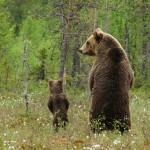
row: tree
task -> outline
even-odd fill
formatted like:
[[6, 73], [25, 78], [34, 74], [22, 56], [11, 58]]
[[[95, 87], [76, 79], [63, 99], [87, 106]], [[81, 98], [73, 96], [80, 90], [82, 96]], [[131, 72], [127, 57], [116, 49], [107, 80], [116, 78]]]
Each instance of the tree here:
[[[60, 11], [61, 9], [61, 13], [62, 29], [62, 42], [61, 57], [60, 66], [59, 77], [63, 77], [65, 66], [67, 53], [68, 49], [69, 35], [70, 24], [71, 8], [71, 0], [67, 0], [65, 4], [65, 1], [63, 4], [59, 5], [58, 4]], [[67, 14], [65, 14], [63, 8], [64, 8], [64, 4], [65, 6], [67, 2], [68, 9], [67, 10]]]
[[148, 48], [149, 44], [148, 39], [150, 39], [149, 33], [148, 28], [149, 30], [149, 25], [150, 25], [148, 21], [150, 21], [150, 20], [147, 19], [148, 15], [149, 7], [148, 1], [144, 0], [142, 0], [141, 6], [142, 22], [142, 34], [143, 32], [142, 39], [142, 58], [143, 56], [142, 69], [143, 79], [146, 80], [147, 80], [148, 76], [148, 58], [149, 60], [148, 56], [150, 56], [150, 51], [149, 53], [150, 49]]
[[[74, 77], [75, 77], [75, 76], [80, 74], [80, 58], [77, 51], [78, 51], [78, 50], [80, 46], [80, 41], [79, 43], [80, 35], [80, 31], [81, 33], [80, 26], [80, 16], [79, 12], [82, 7], [81, 8], [78, 0], [76, 0], [74, 4], [75, 6], [74, 11], [73, 9], [74, 13], [74, 16], [73, 23], [70, 25], [74, 26], [72, 37], [71, 39], [75, 40], [74, 41], [73, 47], [72, 50], [73, 51], [72, 54], [72, 63], [71, 76]], [[71, 42], [73, 42], [72, 40]]]

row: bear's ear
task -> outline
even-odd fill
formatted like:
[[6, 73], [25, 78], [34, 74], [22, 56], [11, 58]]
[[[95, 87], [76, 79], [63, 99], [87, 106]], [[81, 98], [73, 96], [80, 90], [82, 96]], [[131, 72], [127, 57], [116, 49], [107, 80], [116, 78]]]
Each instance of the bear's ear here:
[[58, 80], [59, 83], [62, 83], [63, 81], [63, 77], [60, 77]]
[[52, 84], [53, 80], [51, 79], [49, 79], [48, 82], [49, 86]]
[[95, 30], [93, 34], [94, 36], [94, 37], [98, 43], [102, 40], [103, 36], [103, 34], [99, 32], [101, 30], [99, 28]]

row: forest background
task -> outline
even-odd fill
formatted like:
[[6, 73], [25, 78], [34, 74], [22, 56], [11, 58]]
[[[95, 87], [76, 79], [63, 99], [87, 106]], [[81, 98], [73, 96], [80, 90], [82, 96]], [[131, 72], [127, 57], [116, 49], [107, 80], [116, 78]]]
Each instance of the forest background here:
[[[9, 131], [7, 126], [4, 130], [4, 128], [11, 120], [13, 124], [10, 128], [15, 130], [18, 126], [24, 124], [24, 119], [29, 121], [30, 123], [36, 118], [45, 116], [45, 120], [43, 121], [46, 125], [50, 123], [48, 117], [49, 113], [47, 109], [45, 113], [39, 112], [35, 115], [35, 110], [31, 110], [37, 107], [38, 111], [43, 104], [46, 109], [47, 98], [49, 94], [48, 85], [48, 78], [56, 79], [62, 76], [64, 77], [66, 81], [64, 85], [65, 91], [72, 102], [71, 107], [85, 104], [86, 106], [84, 113], [88, 113], [88, 103], [90, 102], [85, 100], [89, 98], [88, 75], [93, 63], [93, 58], [81, 55], [78, 51], [89, 35], [98, 27], [116, 37], [126, 51], [132, 67], [134, 71], [135, 79], [133, 90], [131, 94], [131, 108], [133, 111], [133, 118], [138, 115], [141, 109], [143, 114], [143, 109], [149, 110], [150, 89], [150, 0], [0, 0], [0, 79], [1, 115], [1, 121], [0, 125], [5, 133], [0, 132], [4, 134]], [[143, 124], [141, 124], [142, 130], [135, 126], [136, 131], [141, 131], [142, 138], [141, 143], [147, 142], [146, 145], [150, 146], [150, 138], [147, 132], [149, 128], [145, 127], [150, 123], [146, 123], [141, 120]], [[43, 144], [34, 144], [28, 141], [29, 144], [20, 143], [20, 137], [19, 135], [17, 144], [15, 144], [15, 148], [20, 147], [27, 148], [31, 147], [36, 149], [43, 148]], [[23, 113], [26, 109], [21, 105], [25, 105], [22, 94], [27, 95], [31, 112], [30, 117]], [[11, 146], [6, 144], [6, 137], [0, 139], [0, 146]], [[76, 110], [70, 110], [70, 117], [72, 113], [72, 119]], [[86, 142], [82, 140], [77, 142], [77, 144], [86, 144]], [[11, 112], [15, 117], [10, 118], [5, 114], [10, 115]], [[146, 116], [148, 119], [150, 115], [148, 110]], [[82, 120], [86, 120], [86, 116], [81, 116]], [[16, 114], [22, 114], [21, 117], [17, 118]], [[82, 121], [76, 120], [76, 122], [80, 125]], [[140, 124], [135, 118], [135, 124]], [[32, 140], [37, 142], [32, 136]], [[24, 117], [23, 121], [19, 120]], [[125, 145], [129, 145], [125, 141]], [[20, 110], [19, 113], [15, 110]], [[135, 131], [135, 136], [138, 134]], [[38, 139], [41, 139], [40, 134]], [[48, 135], [46, 139], [50, 138]], [[12, 110], [9, 112], [6, 110]]]
[[125, 49], [127, 53], [135, 74], [135, 88], [138, 88], [142, 86], [150, 86], [150, 42], [150, 25], [149, 0], [131, 0], [133, 1], [125, 0], [107, 0], [103, 1], [77, 0], [42, 0], [44, 1], [38, 0], [36, 2], [33, 0], [0, 0], [0, 16], [1, 20], [0, 27], [0, 90], [14, 90], [23, 85], [22, 82], [25, 77], [26, 68], [24, 64], [27, 64], [28, 78], [31, 83], [35, 85], [41, 81], [46, 80], [50, 77], [55, 79], [66, 74], [66, 77], [70, 85], [80, 87], [87, 86], [87, 75], [93, 62], [89, 57], [82, 56], [78, 53], [78, 49], [82, 46], [88, 36], [92, 34], [94, 30], [98, 27], [116, 37]]

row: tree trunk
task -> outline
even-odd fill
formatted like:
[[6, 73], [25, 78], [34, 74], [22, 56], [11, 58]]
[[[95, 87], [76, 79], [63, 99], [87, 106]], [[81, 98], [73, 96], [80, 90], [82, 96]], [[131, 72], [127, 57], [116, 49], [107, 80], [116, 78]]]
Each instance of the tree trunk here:
[[95, 2], [94, 15], [94, 30], [97, 29], [97, 4]]
[[89, 30], [92, 35], [93, 31], [93, 25], [92, 18], [93, 20], [92, 13], [92, 1], [90, 0], [89, 3]]
[[75, 73], [79, 74], [80, 70], [80, 57], [78, 55], [77, 51], [80, 47], [79, 42], [80, 44], [79, 40], [80, 36], [79, 21], [80, 23], [79, 17], [79, 13], [78, 0], [76, 0], [75, 3], [76, 8], [75, 9], [75, 19], [73, 24], [75, 28], [75, 35], [74, 39], [75, 43], [74, 44], [73, 53], [72, 57], [73, 57], [72, 69], [71, 76], [73, 77], [77, 74]]
[[128, 23], [126, 19], [125, 30], [125, 49], [127, 53], [128, 57], [129, 61], [130, 59], [130, 55], [129, 42], [129, 32]]
[[46, 54], [46, 49], [45, 48], [41, 50], [40, 53], [40, 57], [39, 58], [41, 62], [39, 69], [38, 76], [38, 80], [44, 80], [45, 78], [45, 71], [46, 73], [45, 68]]
[[109, 0], [106, 0], [106, 32], [108, 32], [108, 24], [109, 18], [108, 17], [109, 9], [108, 5], [109, 7]]
[[25, 66], [24, 77], [24, 94], [26, 102], [26, 112], [28, 112], [28, 106], [29, 102], [28, 97], [28, 91], [27, 93], [28, 89], [28, 69], [27, 56], [27, 47], [25, 41], [24, 42], [24, 49], [23, 62], [23, 66]]
[[146, 19], [147, 15], [146, 13], [148, 13], [145, 11], [149, 11], [148, 10], [147, 6], [148, 7], [145, 1], [143, 0], [142, 1], [142, 26], [143, 30], [142, 45], [142, 53], [143, 59], [142, 68], [142, 72], [144, 80], [146, 80], [148, 77], [148, 70], [147, 65], [148, 59], [147, 55], [148, 57], [148, 33], [149, 35], [148, 30], [148, 23]]
[[[61, 8], [62, 10], [62, 21], [63, 19], [62, 24], [63, 22], [62, 27], [62, 31], [63, 33], [63, 28], [65, 31], [63, 34], [62, 44], [61, 55], [60, 69], [59, 73], [59, 77], [63, 77], [66, 60], [68, 47], [68, 43], [69, 37], [68, 39], [69, 30], [70, 22], [71, 4], [71, 0], [68, 0], [68, 7], [69, 5], [68, 10], [67, 16], [68, 17], [64, 18], [65, 14], [64, 13], [63, 8]], [[63, 27], [64, 25], [66, 27], [64, 28]], [[65, 21], [63, 20], [66, 19]]]
[[[9, 76], [9, 64], [7, 64], [6, 70], [6, 74], [5, 85], [7, 85]], [[7, 61], [7, 63], [8, 63], [8, 62]]]

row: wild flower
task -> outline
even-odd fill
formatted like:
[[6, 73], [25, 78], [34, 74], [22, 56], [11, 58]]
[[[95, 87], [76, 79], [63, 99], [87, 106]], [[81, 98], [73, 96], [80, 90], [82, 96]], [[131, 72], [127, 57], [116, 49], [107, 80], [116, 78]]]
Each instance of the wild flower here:
[[87, 149], [87, 150], [91, 148], [89, 147], [83, 147], [83, 149]]
[[8, 145], [9, 146], [10, 141], [4, 141], [4, 145]]
[[96, 144], [91, 147], [95, 148], [100, 148], [100, 144]]
[[97, 134], [94, 134], [94, 138], [98, 137], [97, 136]]
[[9, 148], [9, 150], [14, 149], [14, 146], [9, 146], [8, 150]]
[[86, 136], [87, 139], [89, 139], [89, 136]]
[[13, 134], [18, 134], [18, 131], [14, 131], [16, 132], [13, 132]]
[[5, 136], [8, 134], [4, 133], [4, 137]]
[[83, 106], [80, 105], [77, 107], [81, 108]]
[[113, 143], [115, 145], [119, 144], [120, 143], [122, 142], [118, 140], [114, 140]]
[[74, 149], [78, 148], [76, 147], [78, 146], [74, 146]]
[[12, 143], [16, 143], [16, 141], [9, 141]]

